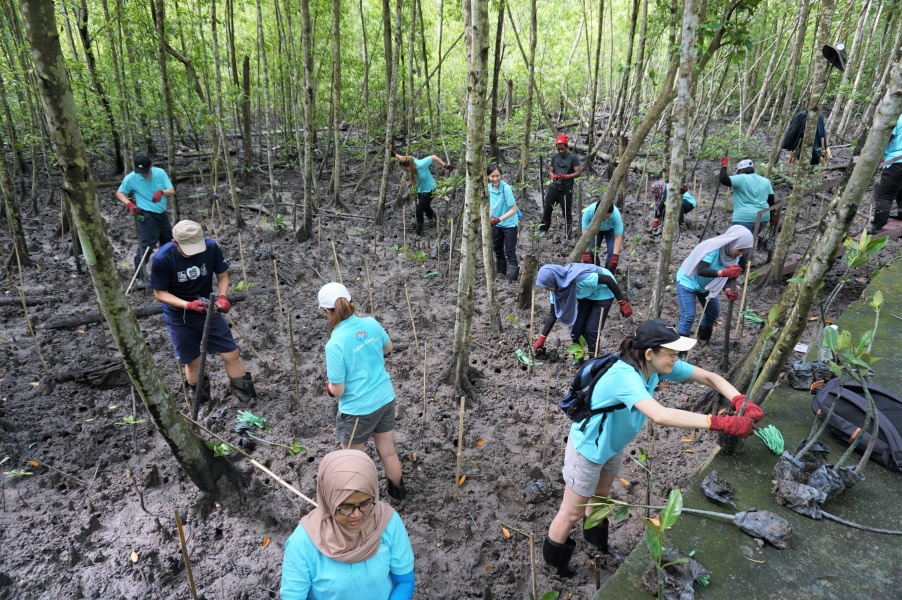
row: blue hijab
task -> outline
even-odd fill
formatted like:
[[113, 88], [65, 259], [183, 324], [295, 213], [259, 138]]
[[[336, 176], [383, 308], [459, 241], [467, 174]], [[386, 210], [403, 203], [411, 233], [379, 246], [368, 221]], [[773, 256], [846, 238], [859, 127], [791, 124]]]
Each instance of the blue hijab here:
[[543, 265], [538, 272], [535, 285], [546, 288], [556, 288], [553, 292], [554, 300], [555, 316], [570, 328], [574, 324], [577, 314], [577, 301], [575, 284], [594, 273], [603, 273], [600, 269], [594, 265], [581, 263], [572, 263], [565, 266], [553, 265]]

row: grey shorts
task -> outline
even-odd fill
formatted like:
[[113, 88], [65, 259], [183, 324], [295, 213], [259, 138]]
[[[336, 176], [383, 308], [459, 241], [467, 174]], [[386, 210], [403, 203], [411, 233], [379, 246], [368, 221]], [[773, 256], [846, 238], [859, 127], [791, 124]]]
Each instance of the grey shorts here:
[[581, 455], [574, 447], [572, 441], [568, 439], [564, 458], [563, 479], [567, 486], [578, 495], [591, 498], [595, 493], [600, 478], [603, 474], [612, 476], [618, 474], [622, 463], [622, 453], [618, 453], [603, 464], [594, 463]]
[[336, 436], [341, 443], [346, 444], [350, 441], [352, 430], [354, 434], [353, 443], [366, 443], [373, 433], [385, 433], [394, 430], [396, 425], [395, 408], [395, 399], [366, 415], [353, 415], [345, 414], [339, 411], [336, 416]]

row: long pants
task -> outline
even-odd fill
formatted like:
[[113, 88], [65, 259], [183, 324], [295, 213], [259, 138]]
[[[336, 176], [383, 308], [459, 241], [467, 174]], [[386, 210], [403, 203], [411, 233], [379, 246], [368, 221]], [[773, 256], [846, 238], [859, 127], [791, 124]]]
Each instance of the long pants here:
[[605, 257], [610, 258], [614, 252], [614, 244], [616, 236], [613, 229], [607, 230], [600, 230], [594, 239], [592, 246], [592, 253], [594, 264], [601, 266], [604, 264], [600, 255], [600, 251], [603, 242], [605, 244], [607, 253]]
[[492, 236], [492, 244], [497, 264], [506, 263], [507, 267], [518, 266], [518, 262], [516, 254], [516, 248], [518, 232], [518, 227], [501, 227], [496, 225], [491, 228]]
[[[902, 214], [902, 163], [895, 163], [887, 168], [882, 170], [879, 182], [875, 191], [875, 213], [883, 212], [887, 213], [885, 218], [887, 219], [895, 201], [898, 211]], [[886, 222], [885, 220], [880, 224], [881, 228]]]
[[[704, 308], [709, 292], [698, 292], [677, 283], [677, 294], [680, 311], [680, 318], [678, 326], [678, 333], [683, 336], [692, 336], [692, 328], [696, 315], [696, 299]], [[713, 327], [719, 315], [720, 307], [718, 297], [711, 297], [707, 304], [699, 327]]]
[[[172, 229], [167, 213], [153, 213], [145, 211], [138, 218], [138, 228], [140, 236], [140, 244], [136, 252], [134, 259], [135, 268], [139, 265], [144, 254], [147, 248], [154, 248], [158, 243], [161, 245], [172, 241]], [[145, 265], [149, 264], [150, 257], [145, 261]]]
[[[605, 300], [590, 300], [586, 299], [578, 300], [578, 308], [576, 320], [571, 328], [570, 336], [574, 343], [578, 343], [580, 336], [584, 336], [589, 351], [594, 352], [599, 331], [604, 327], [609, 310], [613, 302], [613, 298]], [[599, 319], [601, 323], [599, 329]]]
[[553, 184], [548, 187], [545, 195], [541, 231], [546, 231], [550, 228], [553, 209], [556, 204], [561, 206], [562, 214], [565, 220], [566, 230], [569, 233], [571, 229], [572, 219], [572, 188], [565, 190], [558, 189]]
[[[682, 205], [680, 219], [681, 225], [684, 221], [684, 216], [696, 208], [692, 203], [687, 200], [682, 200]], [[666, 213], [666, 203], [662, 201], [660, 202], [656, 202], [655, 209], [655, 218], [663, 220]]]
[[436, 217], [431, 205], [433, 193], [431, 190], [430, 192], [418, 193], [416, 206], [415, 209], [416, 222], [422, 224], [424, 221], [424, 215], [434, 221]]

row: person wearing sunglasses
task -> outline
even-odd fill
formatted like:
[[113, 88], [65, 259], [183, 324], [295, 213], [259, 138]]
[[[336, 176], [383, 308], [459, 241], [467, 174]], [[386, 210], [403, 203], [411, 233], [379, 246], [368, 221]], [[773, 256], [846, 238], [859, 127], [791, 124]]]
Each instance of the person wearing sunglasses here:
[[317, 507], [306, 515], [286, 542], [282, 571], [280, 592], [282, 600], [315, 600], [338, 598], [353, 598], [357, 600], [410, 600], [414, 594], [415, 586], [413, 550], [405, 527], [395, 509], [380, 500], [376, 466], [364, 452], [357, 450], [338, 450], [324, 456], [319, 466], [317, 481]]

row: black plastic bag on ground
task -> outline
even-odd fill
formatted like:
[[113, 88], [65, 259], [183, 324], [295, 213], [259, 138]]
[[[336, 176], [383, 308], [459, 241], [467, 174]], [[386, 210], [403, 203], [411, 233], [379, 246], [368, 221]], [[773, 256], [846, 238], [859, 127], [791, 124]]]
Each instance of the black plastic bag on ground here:
[[[671, 565], [662, 570], [664, 596], [664, 600], [693, 600], [694, 596], [693, 582], [699, 578], [712, 574], [702, 563], [676, 549], [664, 548], [662, 562], [666, 564], [684, 558], [688, 561]], [[657, 596], [658, 590], [657, 568], [655, 564], [651, 564], [643, 574], [643, 584], [648, 592]]]
[[[827, 464], [828, 458], [831, 450], [828, 446], [821, 442], [817, 441], [812, 445], [800, 459], [804, 464], [804, 472], [810, 474], [822, 466]], [[800, 450], [808, 443], [808, 439], [804, 439], [799, 442], [796, 448], [793, 456], [797, 456]]]
[[791, 368], [787, 374], [787, 380], [791, 387], [798, 390], [808, 390], [814, 381], [812, 363], [804, 361], [792, 362]]
[[803, 471], [804, 473], [804, 463], [796, 459], [785, 450], [778, 460], [774, 467], [773, 474], [773, 478], [778, 481], [785, 481], [800, 482], [804, 480]]
[[841, 494], [844, 490], [845, 486], [839, 473], [835, 470], [825, 465], [822, 465], [814, 470], [809, 477], [807, 484], [812, 487], [825, 493], [827, 500], [833, 499]]
[[733, 487], [730, 483], [719, 476], [716, 470], [705, 477], [701, 484], [701, 489], [705, 496], [717, 504], [725, 506], [735, 507], [734, 498], [734, 491]]
[[826, 499], [825, 493], [808, 485], [786, 480], [777, 480], [773, 492], [777, 503], [786, 506], [794, 511], [817, 520], [822, 518], [821, 506]]
[[831, 464], [830, 468], [838, 472], [842, 480], [845, 490], [850, 490], [860, 483], [865, 481], [865, 475], [862, 473], [855, 473], [855, 466], [846, 466], [836, 469]]
[[793, 534], [792, 526], [788, 521], [769, 511], [759, 511], [755, 508], [735, 514], [733, 520], [734, 524], [747, 534], [755, 538], [762, 539], [768, 542], [778, 549], [786, 549], [791, 541]]

